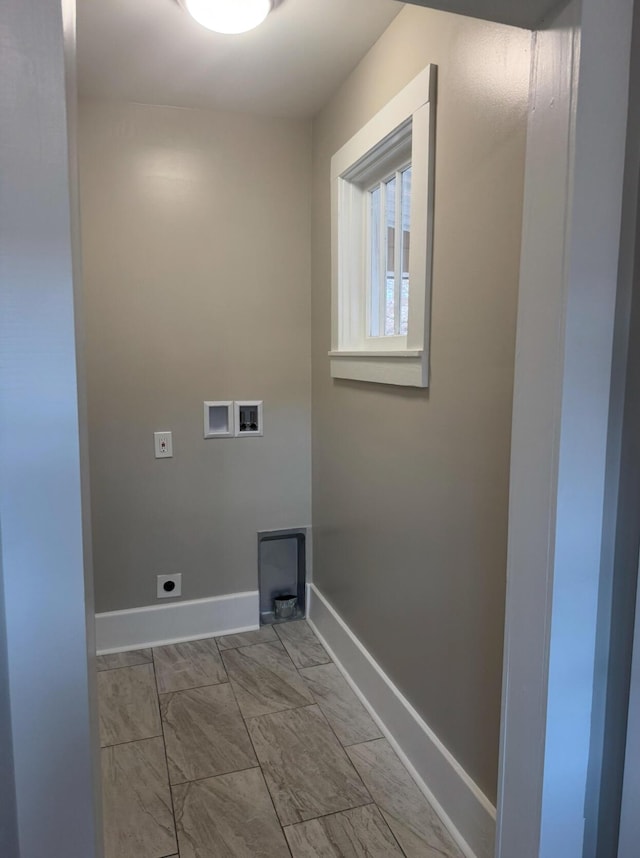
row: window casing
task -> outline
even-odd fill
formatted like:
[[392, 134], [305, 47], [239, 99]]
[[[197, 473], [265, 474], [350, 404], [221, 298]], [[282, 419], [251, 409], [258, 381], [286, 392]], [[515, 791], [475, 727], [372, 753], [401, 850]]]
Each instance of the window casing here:
[[428, 66], [332, 157], [332, 329], [331, 372], [333, 377], [424, 387], [428, 386], [428, 354], [433, 212], [433, 154], [435, 66]]

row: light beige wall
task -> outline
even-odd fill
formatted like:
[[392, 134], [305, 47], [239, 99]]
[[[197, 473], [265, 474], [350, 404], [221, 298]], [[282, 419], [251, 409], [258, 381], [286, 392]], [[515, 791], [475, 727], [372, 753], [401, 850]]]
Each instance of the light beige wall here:
[[[505, 583], [509, 457], [530, 38], [528, 32], [414, 7], [406, 7], [314, 122], [312, 246], [314, 576], [317, 585], [487, 796], [495, 801], [499, 729]], [[438, 64], [435, 235], [431, 361], [431, 384], [428, 391], [330, 379], [327, 353], [330, 347], [330, 247], [329, 164], [331, 155], [429, 62]]]
[[[82, 102], [80, 112], [80, 158], [93, 525], [97, 611], [107, 611], [155, 603], [155, 575], [179, 570], [183, 575], [183, 598], [191, 599], [257, 588], [256, 531], [310, 523], [310, 123], [142, 105]], [[202, 403], [206, 399], [264, 399], [265, 436], [261, 439], [203, 439]], [[153, 431], [173, 430], [174, 459], [154, 460]]]

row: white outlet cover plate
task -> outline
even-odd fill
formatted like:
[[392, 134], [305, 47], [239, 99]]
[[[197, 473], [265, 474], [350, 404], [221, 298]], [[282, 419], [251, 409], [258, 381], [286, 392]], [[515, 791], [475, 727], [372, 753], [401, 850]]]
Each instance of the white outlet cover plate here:
[[159, 432], [154, 432], [154, 442], [155, 458], [169, 458], [173, 457], [172, 436], [172, 431], [161, 431]]
[[[175, 573], [173, 574], [157, 575], [157, 598], [177, 598], [181, 596], [181, 573]], [[174, 589], [168, 592], [164, 590], [164, 584], [167, 582], [173, 582], [175, 585]]]

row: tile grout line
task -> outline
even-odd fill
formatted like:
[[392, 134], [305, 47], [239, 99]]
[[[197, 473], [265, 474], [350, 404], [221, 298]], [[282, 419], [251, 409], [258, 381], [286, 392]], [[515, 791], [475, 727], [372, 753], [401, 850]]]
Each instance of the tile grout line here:
[[260, 767], [259, 763], [254, 766], [250, 766], [240, 769], [236, 769], [229, 771], [194, 779], [192, 780], [181, 781], [170, 785], [171, 787], [185, 786], [189, 784], [197, 784], [206, 781], [244, 772], [252, 771]]
[[163, 738], [163, 734], [159, 733], [151, 736], [146, 736], [128, 740], [121, 742], [110, 743], [110, 744], [100, 746], [100, 750], [106, 750], [110, 748], [121, 747], [125, 745], [135, 744], [136, 743], [146, 741], [157, 738]]
[[332, 816], [337, 816], [367, 807], [378, 807], [372, 799], [371, 801], [341, 810], [333, 811], [296, 822], [287, 824], [283, 829], [290, 828], [316, 821], [326, 819]]
[[[221, 649], [217, 638], [216, 640], [216, 644], [218, 648], [219, 654], [222, 655], [222, 653], [237, 649], [243, 649], [261, 644], [268, 644], [281, 643], [279, 636], [278, 637], [276, 633], [275, 639], [269, 640], [259, 641], [249, 644], [243, 644], [236, 646], [231, 646]], [[247, 632], [245, 633], [239, 633], [242, 634], [249, 634], [252, 632]]]
[[[320, 662], [316, 664], [299, 667], [295, 663], [288, 649], [284, 638], [278, 633], [277, 629], [275, 629], [276, 635], [294, 664], [296, 670], [306, 669], [313, 667], [321, 666], [325, 664], [333, 664], [333, 661], [309, 625], [308, 625], [306, 617], [300, 618], [302, 619], [293, 622], [304, 622], [306, 626], [318, 644], [323, 649], [328, 660], [324, 662]], [[279, 625], [287, 625], [285, 622]]]
[[314, 706], [319, 706], [317, 702], [313, 701], [297, 706], [289, 707], [268, 712], [257, 715], [243, 716], [243, 717], [246, 722], [255, 720], [256, 719], [291, 711], [296, 711]]
[[[260, 713], [257, 715], [245, 716], [239, 703], [235, 692], [235, 688], [230, 678], [229, 681], [243, 718], [245, 722], [254, 718], [261, 717], [271, 714], [277, 714], [278, 712], [289, 711], [296, 709], [305, 708], [306, 706], [315, 705], [315, 698], [313, 694], [302, 677], [300, 677], [298, 668], [297, 668], [288, 652], [282, 643], [278, 641], [284, 655], [288, 658], [293, 670], [301, 681], [303, 686], [309, 693], [313, 699], [312, 701], [297, 706], [287, 707], [264, 713]], [[236, 650], [245, 649], [264, 644], [254, 644], [244, 647], [235, 648]], [[271, 673], [274, 673], [268, 667], [264, 668], [264, 666], [257, 663], [259, 667], [263, 668]], [[231, 650], [226, 650], [222, 652], [228, 652]], [[236, 683], [240, 684], [236, 679]]]
[[[407, 854], [401, 845], [386, 819], [383, 810], [374, 799], [362, 776], [351, 759], [347, 752], [347, 748], [379, 741], [386, 737], [382, 736], [361, 742], [355, 742], [347, 745], [342, 742], [331, 724], [320, 702], [311, 687], [310, 691], [316, 702], [321, 713], [327, 722], [336, 739], [343, 750], [354, 771], [360, 780], [365, 790], [372, 800], [370, 804], [373, 804], [378, 810], [386, 828], [399, 848], [401, 854], [407, 858]], [[311, 669], [311, 667], [318, 667], [324, 664], [331, 664], [337, 667], [332, 659], [327, 662], [304, 668], [295, 667], [304, 682], [305, 678], [300, 671]], [[343, 813], [346, 811], [340, 811], [337, 813]], [[315, 633], [311, 630], [316, 638]]]
[[386, 827], [387, 828], [398, 847], [402, 856], [408, 857], [406, 852], [399, 841], [395, 833], [387, 821], [385, 813], [381, 807], [376, 803], [376, 806]]
[[309, 819], [283, 826], [283, 830], [307, 824], [308, 823], [325, 819], [332, 816], [338, 816], [367, 807], [374, 807], [379, 813], [385, 828], [389, 833], [396, 844], [403, 858], [408, 858], [407, 854], [399, 842], [395, 834], [389, 825], [384, 815], [384, 812], [377, 802], [373, 800], [371, 802], [346, 809], [347, 810], [335, 811]]
[[[359, 807], [365, 807], [373, 805], [377, 809], [386, 828], [389, 832], [393, 840], [397, 845], [401, 854], [407, 858], [406, 852], [402, 847], [393, 831], [389, 825], [385, 817], [382, 809], [374, 799], [357, 768], [349, 756], [346, 749], [360, 744], [367, 744], [370, 742], [377, 741], [380, 739], [373, 739], [362, 742], [356, 742], [351, 745], [346, 745], [341, 741], [325, 713], [321, 703], [318, 699], [312, 688], [309, 689], [316, 702], [317, 706], [343, 751], [345, 755], [368, 795], [370, 796], [371, 802]], [[318, 667], [324, 664], [331, 664], [337, 667], [333, 659], [329, 659], [329, 662], [302, 668], [295, 667], [303, 682], [308, 686], [301, 671], [311, 669], [311, 667]], [[349, 811], [340, 811], [313, 818], [316, 819], [322, 819], [328, 816], [335, 815]], [[305, 820], [306, 823], [314, 820]], [[358, 809], [352, 808], [347, 810]], [[315, 637], [315, 633], [311, 630]]]
[[[281, 828], [287, 847], [292, 856], [291, 848], [286, 835], [285, 828], [291, 827], [291, 824], [285, 826], [281, 819], [275, 806], [274, 800], [266, 778], [250, 732], [248, 726], [248, 722], [269, 715], [279, 714], [285, 712], [295, 711], [313, 706], [320, 707], [315, 696], [301, 675], [300, 670], [294, 662], [283, 640], [274, 628], [277, 640], [264, 643], [279, 644], [289, 659], [294, 670], [311, 695], [314, 702], [307, 703], [301, 706], [290, 707], [263, 714], [251, 716], [245, 716], [239, 704], [233, 682], [230, 681], [231, 688], [242, 719], [257, 760], [260, 771], [278, 822]], [[292, 824], [299, 824], [333, 814], [327, 814]], [[246, 649], [257, 644], [250, 644], [242, 647], [230, 648], [228, 649]], [[368, 806], [374, 802], [372, 801], [363, 806]], [[370, 795], [368, 789], [364, 787], [366, 792]], [[227, 650], [220, 651], [220, 655]], [[350, 760], [348, 761], [356, 771]], [[326, 663], [333, 663], [331, 660]], [[323, 712], [320, 713], [326, 718]], [[339, 813], [345, 811], [336, 811]], [[359, 773], [355, 773], [359, 777]]]
[[[366, 715], [372, 722], [378, 731], [379, 735], [369, 739], [357, 740], [353, 742], [346, 743], [338, 736], [337, 732], [330, 723], [332, 728], [342, 747], [345, 749], [356, 745], [363, 744], [385, 738], [380, 730], [364, 707], [347, 684], [348, 691], [353, 694], [356, 700], [362, 708]], [[315, 665], [303, 668], [296, 668], [309, 688], [308, 682], [302, 672], [313, 670], [320, 667], [327, 667], [329, 664], [336, 668], [341, 679], [343, 678], [335, 662], [332, 660], [329, 662]], [[323, 702], [316, 694], [311, 686], [309, 689], [317, 704], [322, 710], [328, 721], [329, 719], [324, 709]]]
[[[313, 706], [317, 707], [321, 715], [324, 719], [331, 732], [356, 776], [359, 780], [364, 790], [371, 800], [362, 805], [358, 805], [353, 808], [349, 808], [339, 811], [333, 811], [327, 814], [323, 814], [295, 823], [291, 823], [285, 826], [280, 819], [279, 815], [275, 807], [272, 796], [257, 753], [248, 726], [248, 721], [258, 718], [265, 717], [265, 715], [260, 715], [246, 717], [240, 708], [232, 682], [231, 687], [242, 718], [245, 724], [246, 729], [258, 760], [259, 766], [273, 805], [280, 825], [284, 833], [286, 828], [323, 818], [341, 813], [345, 813], [352, 810], [373, 805], [377, 807], [382, 817], [382, 811], [377, 805], [373, 799], [369, 790], [363, 780], [360, 774], [346, 752], [346, 747], [341, 741], [335, 732], [312, 689], [308, 685], [301, 673], [301, 669], [307, 669], [328, 664], [335, 664], [331, 658], [328, 662], [323, 662], [317, 665], [311, 665], [305, 668], [298, 668], [294, 662], [282, 639], [279, 640], [293, 665], [294, 669], [305, 686], [312, 695], [314, 702], [302, 706], [279, 710], [270, 713], [266, 713], [266, 715], [273, 715], [285, 712], [295, 711]], [[389, 828], [383, 816], [384, 825]], [[316, 640], [318, 640], [312, 630], [310, 630]], [[405, 855], [404, 851], [401, 850], [402, 854]], [[357, 745], [362, 743], [353, 743]], [[277, 635], [279, 639], [281, 637]], [[287, 840], [287, 845], [289, 845]], [[285, 839], [286, 841], [286, 832]]]
[[374, 802], [373, 798], [361, 775], [360, 774], [346, 751], [346, 748], [340, 740], [320, 704], [316, 702], [316, 704], [321, 715], [324, 719], [332, 734], [336, 740], [346, 759], [362, 785], [365, 791], [371, 799], [371, 803]]
[[[319, 709], [329, 727], [352, 767], [358, 776], [368, 794], [370, 794], [359, 772], [358, 772], [346, 751], [346, 747], [352, 747], [359, 744], [364, 744], [367, 742], [356, 742], [346, 745], [338, 736], [323, 708], [322, 703], [317, 697], [312, 688], [309, 688], [310, 692], [314, 698]], [[301, 670], [307, 670], [311, 667], [304, 668], [299, 668], [295, 667], [301, 677], [302, 681], [309, 687], [301, 673]], [[330, 661], [319, 665], [313, 665], [312, 667], [316, 667], [323, 666], [327, 664], [331, 664], [337, 667], [331, 659]], [[376, 741], [377, 739], [366, 740], [369, 741]]]
[[[159, 647], [151, 647], [152, 657], [152, 661], [156, 678], [156, 688], [158, 697], [167, 694], [193, 690], [196, 688], [202, 688], [229, 683], [229, 677], [219, 648], [215, 637], [211, 637], [192, 641], [185, 641], [175, 644], [169, 644]], [[214, 642], [215, 646], [215, 651], [226, 679], [216, 682], [211, 682], [201, 685], [164, 691], [160, 692], [157, 675], [155, 660], [155, 651], [158, 649], [169, 649], [198, 642], [201, 640]]]
[[118, 670], [126, 669], [143, 666], [152, 663], [151, 659], [150, 661], [138, 662], [134, 664], [124, 665], [120, 665], [115, 667], [103, 668], [96, 668], [96, 673], [106, 673]]
[[216, 646], [224, 668], [227, 675], [229, 684], [235, 703], [258, 765], [252, 769], [257, 768], [259, 771], [272, 807], [277, 822], [281, 829], [284, 841], [291, 858], [294, 858], [290, 848], [272, 796], [259, 758], [245, 718], [237, 698], [237, 694], [226, 667], [223, 657], [223, 652], [233, 649], [241, 649], [246, 647], [229, 648], [221, 651], [217, 639]]
[[157, 694], [159, 698], [172, 694], [176, 694], [198, 690], [205, 688], [214, 687], [231, 684], [228, 679], [221, 682], [205, 684], [205, 685], [192, 686], [169, 691], [165, 691], [161, 692], [157, 689]]
[[[379, 813], [386, 828], [399, 848], [401, 854], [406, 857], [406, 853], [400, 844], [386, 819], [382, 810], [372, 796], [360, 773], [346, 751], [346, 748], [365, 743], [376, 741], [380, 739], [372, 739], [365, 742], [357, 742], [350, 745], [346, 745], [341, 741], [329, 720], [312, 688], [309, 688], [311, 693], [321, 714], [324, 718], [344, 753], [353, 770], [359, 779], [363, 787], [372, 801], [359, 807], [375, 806]], [[294, 665], [303, 682], [305, 678], [300, 671], [309, 669], [312, 667], [318, 667], [324, 664], [331, 664], [337, 667], [332, 659], [328, 660], [330, 661], [304, 668], [299, 668]], [[345, 813], [355, 808], [350, 808], [345, 811], [339, 811], [317, 817], [313, 819], [320, 819], [340, 813]], [[303, 824], [314, 820], [306, 820], [298, 824]]]
[[276, 806], [263, 770], [261, 762], [256, 750], [254, 742], [248, 727], [247, 721], [240, 707], [235, 690], [232, 683], [230, 682], [232, 693], [246, 732], [250, 742], [256, 759], [258, 763], [258, 768], [271, 803], [275, 816], [277, 822], [281, 828], [283, 839], [291, 857], [293, 858], [293, 854], [285, 833], [284, 828], [278, 813]]
[[167, 773], [167, 783], [169, 792], [174, 829], [174, 836], [179, 857], [180, 851], [178, 836], [177, 824], [173, 794], [170, 775], [164, 728], [164, 724], [162, 716], [162, 709], [160, 705], [160, 695], [158, 689], [158, 685], [155, 661], [155, 657], [152, 648], [152, 662], [154, 675], [154, 679], [156, 684], [156, 697], [162, 733], [162, 740], [165, 762]]
[[[348, 754], [346, 748], [371, 742], [378, 741], [381, 737], [363, 742], [355, 742], [350, 745], [346, 745], [341, 741], [329, 720], [321, 705], [312, 689], [310, 689], [312, 695], [317, 702], [318, 707], [352, 767], [370, 798], [371, 798], [371, 804], [361, 806], [370, 806], [372, 803], [377, 809], [387, 830], [388, 830], [399, 849], [401, 854], [407, 858], [407, 855], [387, 821], [385, 817], [382, 809], [374, 799], [363, 778]], [[301, 670], [306, 670], [311, 668], [296, 668], [301, 677], [304, 682], [306, 678], [301, 674]], [[337, 667], [332, 658], [328, 663]], [[315, 665], [313, 667], [323, 666], [321, 665]], [[345, 811], [338, 811], [344, 813]]]
[[[120, 682], [133, 682], [133, 677], [140, 677], [134, 681], [140, 683], [144, 698], [150, 699], [138, 699], [136, 704], [145, 707], [149, 703], [153, 708], [153, 702], [158, 702], [150, 687], [156, 688], [154, 669], [152, 663], [147, 662], [135, 665], [127, 665], [95, 672], [100, 713], [103, 707], [101, 701], [109, 701], [118, 700], [117, 691]], [[126, 719], [116, 713], [116, 723], [103, 729], [102, 715], [100, 719], [100, 750], [116, 747], [150, 739], [159, 738], [160, 734], [156, 732], [144, 735], [136, 735], [136, 730], [140, 728], [136, 722], [133, 729], [126, 723]], [[116, 679], [107, 676], [117, 672], [122, 675]], [[161, 728], [161, 724], [158, 706], [157, 715], [157, 725]], [[133, 738], [121, 739], [122, 734], [131, 736], [133, 732]], [[146, 729], [158, 729], [153, 725], [146, 725]], [[108, 695], [103, 687], [103, 683], [107, 685]], [[104, 732], [109, 732], [111, 736], [105, 737]]]

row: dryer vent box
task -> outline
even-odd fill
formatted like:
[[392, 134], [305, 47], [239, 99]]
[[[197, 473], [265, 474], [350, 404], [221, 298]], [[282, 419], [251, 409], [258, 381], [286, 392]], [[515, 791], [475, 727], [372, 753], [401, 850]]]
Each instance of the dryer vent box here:
[[[260, 618], [261, 625], [283, 622], [304, 618], [306, 614], [306, 528], [258, 532], [258, 567]], [[279, 616], [276, 601], [284, 598], [287, 603], [295, 601], [290, 612]]]

